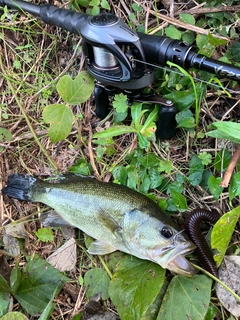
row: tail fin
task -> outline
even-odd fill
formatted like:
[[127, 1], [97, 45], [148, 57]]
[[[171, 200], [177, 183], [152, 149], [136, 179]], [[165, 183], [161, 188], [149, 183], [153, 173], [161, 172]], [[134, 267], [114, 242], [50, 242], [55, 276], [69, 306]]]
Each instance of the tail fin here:
[[27, 175], [13, 174], [8, 177], [8, 180], [7, 185], [2, 191], [3, 194], [8, 196], [14, 198], [27, 201], [31, 201], [32, 195], [32, 190], [33, 184], [39, 179]]

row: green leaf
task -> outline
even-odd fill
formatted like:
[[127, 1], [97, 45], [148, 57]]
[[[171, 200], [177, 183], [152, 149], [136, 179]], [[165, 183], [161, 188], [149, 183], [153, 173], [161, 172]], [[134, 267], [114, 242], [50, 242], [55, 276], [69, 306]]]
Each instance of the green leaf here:
[[39, 240], [43, 241], [44, 242], [52, 242], [54, 240], [54, 236], [53, 232], [51, 228], [47, 228], [46, 227], [42, 228], [39, 228], [37, 232], [35, 232], [35, 233]]
[[44, 108], [43, 113], [43, 119], [45, 123], [50, 123], [50, 127], [48, 131], [49, 136], [52, 142], [55, 143], [66, 138], [70, 133], [72, 128], [73, 115], [71, 110], [68, 106], [60, 104], [52, 104]]
[[212, 161], [212, 156], [211, 154], [206, 152], [205, 150], [204, 152], [202, 152], [198, 155], [199, 159], [201, 159], [203, 165], [207, 165], [211, 163]]
[[215, 200], [218, 200], [221, 193], [222, 193], [223, 189], [220, 185], [220, 183], [222, 179], [220, 178], [215, 178], [214, 176], [210, 176], [208, 179], [208, 185], [210, 192], [213, 196]]
[[200, 320], [204, 319], [207, 312], [210, 301], [212, 281], [211, 279], [204, 275], [196, 275], [195, 277], [189, 278], [181, 276], [175, 276], [172, 280], [163, 299], [159, 314], [158, 315], [157, 320], [184, 320], [189, 319]]
[[211, 247], [218, 250], [218, 252], [214, 257], [215, 260], [217, 264], [217, 266], [220, 266], [225, 254], [232, 236], [235, 227], [238, 220], [240, 216], [240, 206], [238, 206], [238, 207], [228, 212], [221, 217], [214, 226], [211, 235]]
[[209, 31], [208, 35], [208, 39], [209, 43], [213, 46], [224, 45], [228, 42], [226, 40], [214, 37]]
[[240, 123], [230, 122], [224, 121], [220, 121], [212, 124], [212, 126], [218, 128], [205, 134], [208, 136], [214, 137], [216, 138], [225, 139], [236, 143], [240, 143]]
[[195, 101], [195, 94], [193, 89], [188, 89], [190, 90], [182, 91], [176, 91], [169, 94], [164, 95], [164, 99], [165, 98], [175, 102], [174, 103], [179, 110], [181, 111], [184, 109], [186, 109], [192, 106]]
[[231, 202], [233, 198], [239, 195], [240, 195], [240, 172], [233, 174], [229, 187], [229, 198]]
[[90, 175], [91, 172], [90, 169], [88, 162], [84, 159], [78, 159], [76, 163], [71, 167], [70, 166], [69, 171], [75, 173], [75, 174], [79, 174], [87, 176]]
[[231, 155], [228, 149], [223, 149], [218, 152], [214, 161], [214, 167], [216, 170], [221, 172], [226, 170], [228, 166], [231, 159]]
[[233, 61], [239, 62], [240, 60], [240, 44], [239, 42], [235, 42], [231, 45], [230, 45], [228, 49], [231, 54], [233, 59], [235, 60]]
[[95, 268], [86, 272], [86, 273], [84, 277], [84, 285], [86, 288], [86, 295], [87, 299], [92, 298], [95, 296], [100, 296], [103, 300], [107, 300], [109, 297], [108, 289], [109, 289], [110, 278], [105, 270], [99, 268]]
[[[12, 136], [11, 132], [7, 129], [2, 127], [0, 127], [0, 143], [2, 143], [5, 141], [3, 140], [10, 141], [11, 141], [12, 137]], [[0, 152], [5, 148], [2, 146], [0, 146]]]
[[165, 28], [165, 32], [167, 36], [173, 39], [175, 39], [180, 40], [181, 38], [181, 33], [177, 28], [172, 25], [168, 26], [170, 27]]
[[28, 320], [28, 319], [23, 313], [17, 312], [10, 312], [8, 313], [2, 317], [1, 316], [1, 320]]
[[180, 19], [180, 20], [189, 24], [194, 25], [195, 25], [195, 21], [196, 23], [194, 16], [190, 14], [185, 14], [181, 13], [180, 15], [179, 13]]
[[101, 2], [101, 6], [103, 9], [110, 10], [110, 6], [107, 0], [102, 0]]
[[156, 126], [155, 122], [157, 119], [159, 111], [159, 108], [156, 106], [153, 111], [149, 114], [142, 127], [140, 131], [141, 133], [142, 134], [148, 138], [149, 137], [151, 137], [156, 130]]
[[173, 201], [174, 206], [180, 211], [184, 211], [188, 209], [188, 207], [186, 199], [182, 194], [175, 190], [170, 187], [170, 191]]
[[63, 286], [69, 279], [63, 275], [57, 270], [44, 260], [38, 259], [29, 262], [25, 267], [25, 272], [23, 272], [23, 276], [22, 281], [17, 291], [14, 296], [25, 310], [31, 315], [41, 314], [48, 304], [51, 299], [54, 292], [57, 288], [56, 294], [58, 294]]
[[211, 57], [215, 49], [215, 46], [212, 46], [209, 42], [208, 36], [206, 35], [204, 35], [198, 34], [196, 38], [197, 47], [201, 50], [198, 52], [207, 56], [207, 57]]
[[115, 95], [113, 103], [112, 103], [114, 108], [115, 108], [118, 113], [125, 113], [128, 108], [127, 100], [128, 102], [127, 96], [122, 93]]
[[0, 317], [1, 317], [5, 314], [7, 313], [9, 307], [10, 299], [10, 294], [7, 292], [0, 291]]
[[16, 264], [16, 266], [12, 269], [10, 279], [10, 285], [13, 292], [14, 295], [17, 291], [22, 280], [22, 274], [20, 268], [18, 264]]
[[128, 320], [138, 320], [142, 319], [155, 320], [155, 313], [145, 318], [144, 317], [148, 312], [149, 308], [151, 308], [155, 301], [164, 283], [165, 271], [157, 264], [132, 257], [128, 255], [123, 257], [119, 262], [115, 273], [110, 283], [109, 291], [110, 297], [118, 312], [121, 319]]
[[57, 84], [57, 90], [59, 94], [64, 101], [69, 104], [74, 105], [84, 102], [90, 97], [93, 91], [94, 87], [94, 80], [92, 76], [87, 72], [85, 71], [81, 71], [74, 80], [68, 75], [61, 77]]
[[6, 280], [5, 280], [1, 274], [0, 275], [0, 292], [10, 292], [11, 294], [11, 289], [8, 284]]
[[112, 138], [112, 137], [128, 133], [135, 132], [136, 132], [136, 129], [131, 126], [120, 125], [116, 125], [116, 126], [111, 127], [105, 130], [94, 134], [93, 137], [94, 138], [103, 138], [101, 139], [108, 138]]

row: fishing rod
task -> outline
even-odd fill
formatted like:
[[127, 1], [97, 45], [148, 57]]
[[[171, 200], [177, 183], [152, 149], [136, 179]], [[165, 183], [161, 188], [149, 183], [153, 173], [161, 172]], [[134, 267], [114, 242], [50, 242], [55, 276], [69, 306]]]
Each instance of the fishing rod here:
[[146, 95], [142, 93], [142, 89], [152, 84], [154, 80], [154, 74], [155, 68], [152, 64], [156, 64], [164, 67], [168, 61], [172, 62], [186, 69], [192, 68], [209, 72], [221, 77], [226, 77], [232, 80], [240, 81], [240, 68], [209, 58], [197, 53], [195, 47], [178, 40], [175, 40], [165, 36], [148, 35], [140, 32], [135, 32], [130, 28], [119, 18], [111, 13], [101, 13], [95, 16], [57, 7], [49, 4], [38, 5], [20, 0], [0, 0], [0, 6], [18, 10], [29, 13], [40, 18], [44, 22], [61, 28], [74, 34], [81, 36], [83, 43], [83, 52], [86, 58], [86, 68], [96, 81], [94, 93], [96, 108], [96, 115], [100, 118], [105, 118], [108, 114], [110, 109], [109, 102], [109, 96], [122, 92], [126, 94], [130, 102], [136, 101], [161, 104], [159, 119], [157, 125], [157, 136], [163, 139], [169, 139], [175, 135], [175, 117], [177, 110], [172, 101], [163, 98], [154, 94]]

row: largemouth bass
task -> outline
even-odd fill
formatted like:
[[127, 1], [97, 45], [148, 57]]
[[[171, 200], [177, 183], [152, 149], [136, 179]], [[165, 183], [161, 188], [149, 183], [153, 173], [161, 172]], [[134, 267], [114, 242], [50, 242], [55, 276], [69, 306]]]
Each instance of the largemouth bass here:
[[142, 259], [153, 261], [161, 266], [170, 270], [175, 273], [190, 276], [194, 275], [194, 269], [184, 256], [196, 247], [187, 237], [161, 209], [156, 203], [149, 198], [127, 187], [118, 184], [101, 182], [92, 178], [75, 175], [64, 175], [56, 182], [50, 183], [28, 175], [23, 175], [15, 174], [8, 177], [7, 185], [2, 191], [3, 194], [22, 200], [34, 202], [41, 202], [55, 209], [60, 216], [71, 225], [78, 228], [96, 240], [92, 243], [88, 249], [88, 253], [101, 255], [119, 250]]

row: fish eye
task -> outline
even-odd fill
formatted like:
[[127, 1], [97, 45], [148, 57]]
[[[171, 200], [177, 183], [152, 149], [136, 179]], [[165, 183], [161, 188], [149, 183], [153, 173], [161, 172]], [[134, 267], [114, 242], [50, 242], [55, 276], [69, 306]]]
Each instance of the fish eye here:
[[173, 232], [171, 228], [167, 227], [163, 227], [160, 232], [163, 237], [167, 239], [171, 238], [173, 236]]

